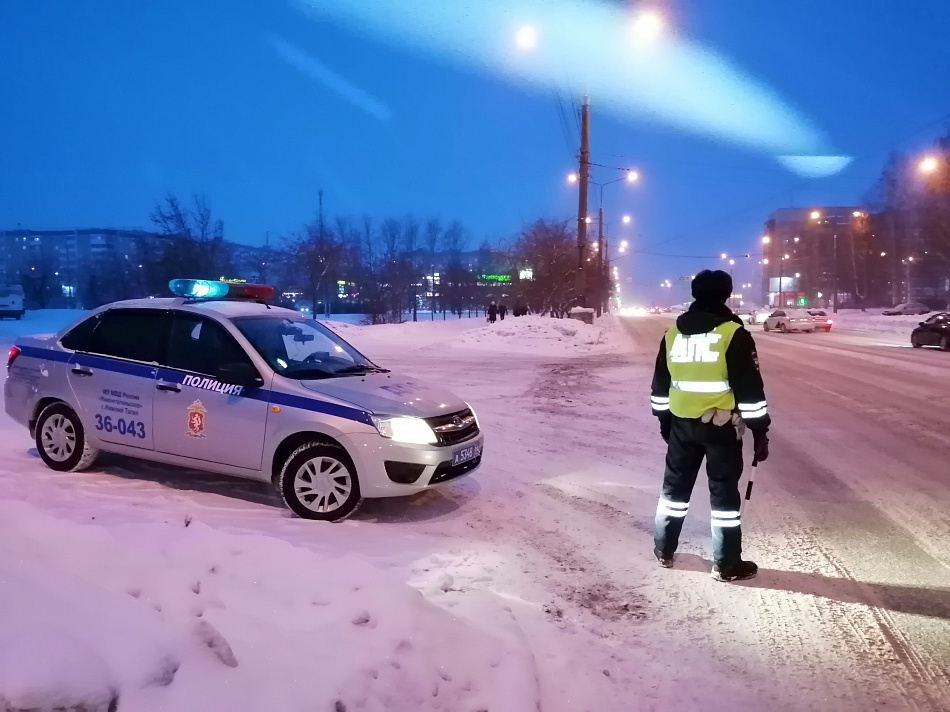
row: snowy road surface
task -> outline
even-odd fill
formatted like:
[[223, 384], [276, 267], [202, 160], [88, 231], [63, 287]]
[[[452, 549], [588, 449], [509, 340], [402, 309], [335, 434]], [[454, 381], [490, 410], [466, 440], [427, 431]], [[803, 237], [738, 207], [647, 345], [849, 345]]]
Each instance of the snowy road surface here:
[[[295, 521], [261, 485], [107, 456], [88, 473], [59, 475], [43, 468], [26, 434], [4, 417], [0, 430], [0, 700], [12, 682], [3, 669], [14, 647], [7, 630], [41, 618], [51, 631], [26, 637], [55, 642], [63, 631], [98, 661], [85, 677], [100, 678], [120, 694], [119, 710], [498, 710], [555, 712], [651, 710], [944, 710], [950, 708], [950, 425], [950, 354], [897, 348], [901, 338], [852, 333], [781, 336], [756, 332], [773, 417], [772, 456], [757, 476], [756, 495], [745, 519], [746, 554], [761, 565], [758, 579], [734, 586], [710, 580], [708, 502], [698, 484], [675, 569], [661, 571], [652, 559], [651, 533], [664, 451], [647, 401], [654, 356], [667, 319], [621, 319], [593, 332], [556, 320], [506, 320], [491, 331], [478, 319], [362, 328], [340, 325], [340, 332], [380, 364], [445, 385], [475, 406], [487, 435], [485, 462], [476, 476], [407, 500], [368, 501], [354, 519], [337, 526]], [[0, 347], [24, 332], [56, 330], [68, 317], [30, 315], [37, 323], [0, 323]], [[69, 676], [68, 658], [37, 672], [32, 694], [55, 694]]]

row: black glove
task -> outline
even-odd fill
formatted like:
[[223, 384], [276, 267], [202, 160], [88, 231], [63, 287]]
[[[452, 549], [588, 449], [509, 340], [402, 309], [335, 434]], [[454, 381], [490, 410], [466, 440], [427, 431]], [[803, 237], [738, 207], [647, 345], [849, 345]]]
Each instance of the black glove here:
[[668, 413], [662, 416], [659, 416], [660, 426], [660, 433], [664, 442], [669, 443], [672, 423], [672, 418]]
[[753, 430], [754, 460], [757, 463], [765, 462], [769, 456], [769, 439], [765, 430]]

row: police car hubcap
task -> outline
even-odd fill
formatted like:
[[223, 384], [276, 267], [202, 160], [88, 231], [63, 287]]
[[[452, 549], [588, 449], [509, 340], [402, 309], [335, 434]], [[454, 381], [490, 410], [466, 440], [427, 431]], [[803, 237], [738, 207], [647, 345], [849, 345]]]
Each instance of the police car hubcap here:
[[352, 492], [352, 481], [349, 472], [342, 463], [331, 457], [318, 457], [309, 460], [300, 467], [295, 476], [294, 487], [298, 499], [306, 508], [319, 513], [328, 513], [340, 508]]
[[76, 434], [74, 426], [68, 419], [61, 415], [54, 415], [45, 422], [42, 432], [42, 440], [46, 454], [52, 459], [58, 462], [66, 461], [75, 451]]

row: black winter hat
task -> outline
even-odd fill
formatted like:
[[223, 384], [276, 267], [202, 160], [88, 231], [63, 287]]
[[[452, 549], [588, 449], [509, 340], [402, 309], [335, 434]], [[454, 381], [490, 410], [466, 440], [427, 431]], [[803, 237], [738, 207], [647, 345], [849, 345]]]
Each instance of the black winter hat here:
[[731, 298], [733, 290], [732, 278], [728, 273], [720, 270], [703, 270], [692, 280], [691, 287], [693, 297], [697, 302], [712, 303], [724, 303]]

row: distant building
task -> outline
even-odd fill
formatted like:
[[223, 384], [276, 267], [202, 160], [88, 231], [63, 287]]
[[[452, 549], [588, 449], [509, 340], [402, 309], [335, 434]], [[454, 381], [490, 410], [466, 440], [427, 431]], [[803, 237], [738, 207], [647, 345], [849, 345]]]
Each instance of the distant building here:
[[892, 257], [888, 257], [888, 248], [878, 236], [876, 216], [869, 215], [860, 207], [825, 206], [808, 208], [785, 208], [774, 211], [767, 220], [763, 237], [762, 284], [763, 303], [771, 307], [832, 307], [836, 290], [840, 307], [859, 307], [889, 303], [892, 290]]
[[[0, 284], [22, 284], [29, 307], [94, 307], [107, 302], [140, 296], [162, 290], [163, 285], [157, 284], [155, 266], [162, 261], [171, 240], [166, 236], [142, 230], [104, 228], [86, 228], [70, 230], [35, 230], [21, 229], [0, 231]], [[226, 242], [222, 257], [228, 267], [223, 269], [236, 274], [207, 276], [240, 277], [251, 280], [260, 277], [263, 267], [260, 248]]]
[[765, 225], [765, 243], [763, 247], [763, 302], [768, 305], [833, 307], [836, 284], [840, 308], [853, 308], [888, 306], [904, 301], [920, 301], [935, 309], [945, 309], [950, 305], [950, 262], [941, 258], [936, 236], [917, 223], [911, 213], [895, 217], [887, 214], [869, 213], [857, 207], [781, 208], [772, 213]]

